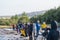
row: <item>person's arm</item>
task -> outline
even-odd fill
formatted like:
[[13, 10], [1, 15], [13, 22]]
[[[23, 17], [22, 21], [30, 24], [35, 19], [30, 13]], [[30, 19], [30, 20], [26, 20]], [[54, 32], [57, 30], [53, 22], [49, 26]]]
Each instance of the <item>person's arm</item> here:
[[50, 32], [47, 37], [47, 40], [51, 40], [51, 32]]

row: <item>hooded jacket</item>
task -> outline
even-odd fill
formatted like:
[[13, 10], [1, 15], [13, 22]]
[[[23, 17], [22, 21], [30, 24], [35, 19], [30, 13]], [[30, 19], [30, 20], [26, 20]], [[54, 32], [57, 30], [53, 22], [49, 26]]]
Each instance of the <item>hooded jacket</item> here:
[[55, 22], [56, 21], [51, 21], [51, 29], [47, 37], [47, 40], [58, 40], [59, 38], [59, 31], [57, 31], [57, 26]]

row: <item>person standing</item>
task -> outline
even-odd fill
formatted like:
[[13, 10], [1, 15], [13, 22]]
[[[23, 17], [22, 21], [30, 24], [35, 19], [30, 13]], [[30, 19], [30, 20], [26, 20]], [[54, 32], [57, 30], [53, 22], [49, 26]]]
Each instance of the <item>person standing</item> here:
[[18, 30], [20, 34], [20, 30], [21, 30], [23, 26], [22, 27], [22, 23], [18, 23]]
[[30, 24], [29, 23], [28, 28], [29, 40], [32, 40], [32, 35], [33, 27], [33, 23], [31, 21]]
[[41, 24], [42, 30], [46, 30], [47, 26], [47, 25], [44, 21], [42, 25]]
[[18, 34], [18, 24], [16, 24], [16, 30]]
[[26, 22], [25, 26], [24, 30], [25, 29], [26, 38], [28, 35], [28, 24]]
[[36, 37], [38, 37], [40, 28], [40, 22], [38, 20], [36, 23]]
[[15, 29], [15, 25], [13, 23], [12, 27], [14, 31]]
[[51, 29], [47, 37], [47, 40], [58, 40], [59, 38], [59, 31], [57, 31], [57, 25], [55, 21], [53, 20], [51, 20]]

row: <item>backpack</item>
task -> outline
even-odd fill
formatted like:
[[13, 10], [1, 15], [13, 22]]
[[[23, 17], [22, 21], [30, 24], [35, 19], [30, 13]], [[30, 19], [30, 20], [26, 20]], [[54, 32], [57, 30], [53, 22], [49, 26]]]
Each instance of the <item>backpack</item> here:
[[42, 34], [42, 36], [46, 38], [48, 34], [48, 31], [44, 31]]

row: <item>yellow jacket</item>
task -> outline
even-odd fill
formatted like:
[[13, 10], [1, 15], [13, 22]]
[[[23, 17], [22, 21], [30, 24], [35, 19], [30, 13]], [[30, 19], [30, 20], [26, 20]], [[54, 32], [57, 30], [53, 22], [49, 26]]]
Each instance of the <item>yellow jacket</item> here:
[[42, 24], [41, 26], [42, 28], [46, 28], [47, 26], [47, 24]]
[[22, 28], [21, 32], [25, 37], [25, 30], [23, 29]]

